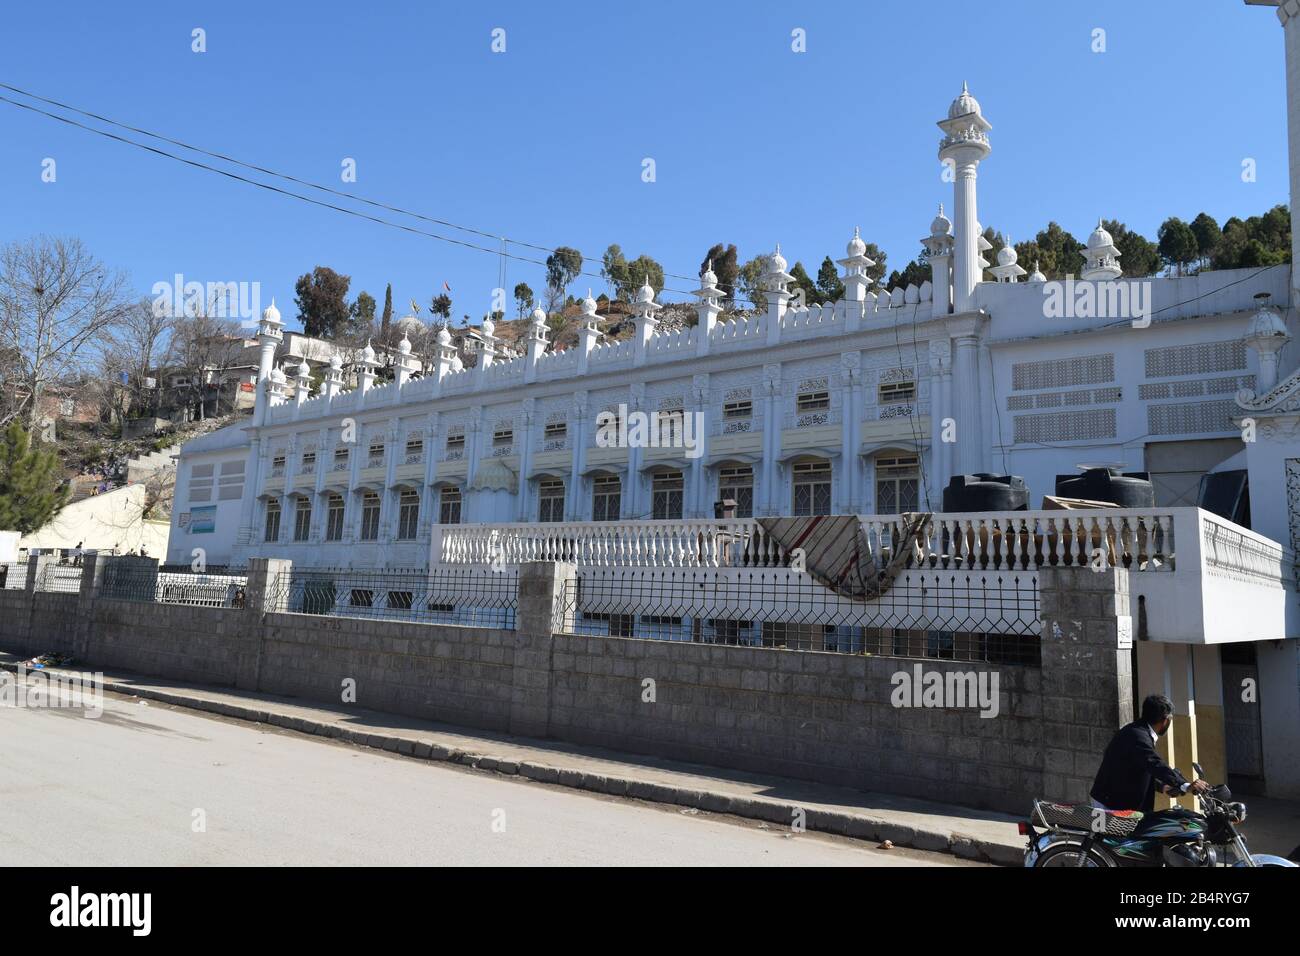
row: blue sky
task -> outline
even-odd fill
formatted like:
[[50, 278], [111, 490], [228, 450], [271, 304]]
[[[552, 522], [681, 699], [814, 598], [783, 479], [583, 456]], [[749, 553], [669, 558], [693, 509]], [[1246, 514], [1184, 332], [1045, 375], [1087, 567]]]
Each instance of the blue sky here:
[[[1229, 0], [1086, 2], [659, 3], [642, 8], [613, 3], [236, 3], [156, 3], [8, 4], [0, 47], [0, 81], [264, 166], [437, 217], [543, 245], [569, 244], [596, 258], [613, 241], [630, 256], [650, 253], [670, 272], [693, 276], [708, 245], [734, 241], [744, 260], [781, 242], [786, 257], [815, 271], [824, 254], [840, 257], [854, 227], [886, 250], [891, 269], [905, 265], [951, 186], [940, 181], [936, 123], [966, 80], [992, 124], [993, 153], [980, 167], [980, 219], [1020, 242], [1054, 219], [1083, 239], [1101, 214], [1152, 236], [1167, 215], [1251, 216], [1287, 199], [1283, 38], [1274, 11]], [[179, 272], [192, 281], [257, 281], [294, 327], [293, 282], [317, 263], [332, 266], [379, 299], [390, 281], [399, 315], [412, 297], [424, 304], [448, 281], [456, 315], [482, 316], [498, 283], [498, 259], [320, 209], [159, 158], [0, 103], [0, 242], [44, 232], [80, 236], [105, 263], [126, 270], [141, 294]], [[505, 282], [543, 288], [543, 267], [510, 261]], [[1257, 181], [1243, 183], [1240, 163], [1249, 156], [1257, 163]], [[345, 157], [357, 160], [357, 183], [339, 180]], [[191, 52], [193, 28], [206, 29], [207, 53]], [[506, 53], [491, 53], [491, 30], [506, 30]], [[57, 161], [57, 182], [41, 182], [41, 161]], [[807, 53], [790, 50], [794, 28], [806, 30]], [[1106, 30], [1106, 53], [1091, 52], [1093, 29]], [[644, 158], [656, 160], [656, 182], [641, 181]]]

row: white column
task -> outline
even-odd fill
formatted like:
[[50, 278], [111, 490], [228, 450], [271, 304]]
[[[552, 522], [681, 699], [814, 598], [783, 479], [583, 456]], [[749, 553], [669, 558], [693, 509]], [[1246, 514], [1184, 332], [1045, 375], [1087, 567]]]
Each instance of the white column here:
[[776, 486], [777, 465], [776, 460], [780, 453], [781, 443], [781, 418], [779, 405], [781, 400], [781, 365], [769, 365], [764, 367], [764, 379], [762, 387], [764, 420], [761, 500], [762, 514], [772, 515], [781, 510], [781, 497]]
[[977, 227], [978, 221], [976, 193], [977, 160], [958, 161], [955, 171], [954, 193], [955, 203], [954, 215], [955, 251], [954, 290], [954, 312], [960, 313], [974, 309], [974, 290], [981, 276], [981, 270], [976, 262], [979, 256]]
[[[1287, 95], [1288, 137], [1288, 156], [1290, 180], [1290, 194], [1292, 205], [1300, 198], [1300, 0], [1283, 0], [1278, 9], [1278, 16], [1284, 30], [1285, 64]], [[1300, 301], [1300, 233], [1292, 230], [1292, 279], [1293, 301]]]
[[959, 473], [967, 474], [979, 471], [981, 433], [979, 416], [978, 379], [978, 340], [974, 334], [963, 334], [955, 339], [954, 377], [958, 394], [956, 421], [957, 435], [957, 468]]

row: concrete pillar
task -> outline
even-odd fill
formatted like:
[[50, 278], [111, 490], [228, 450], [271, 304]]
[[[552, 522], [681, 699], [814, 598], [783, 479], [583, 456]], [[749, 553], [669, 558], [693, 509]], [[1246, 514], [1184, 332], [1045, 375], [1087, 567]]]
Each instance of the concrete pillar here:
[[516, 627], [514, 637], [511, 699], [509, 725], [510, 733], [540, 737], [548, 736], [551, 704], [552, 681], [551, 663], [556, 633], [572, 633], [577, 604], [577, 582], [576, 565], [568, 562], [528, 562], [519, 567], [517, 589]]
[[288, 588], [293, 562], [287, 559], [267, 558], [250, 558], [245, 593], [246, 612], [256, 614], [281, 613], [288, 611]]
[[58, 559], [56, 555], [50, 554], [43, 554], [39, 555], [29, 555], [25, 588], [28, 593], [36, 591], [47, 567], [58, 564]]
[[1132, 621], [1129, 611], [1128, 572], [1122, 568], [1097, 572], [1085, 567], [1044, 567], [1039, 571], [1040, 613], [1042, 623], [1041, 658], [1043, 797], [1060, 802], [1085, 803], [1103, 753], [1115, 731], [1133, 720], [1131, 659]]

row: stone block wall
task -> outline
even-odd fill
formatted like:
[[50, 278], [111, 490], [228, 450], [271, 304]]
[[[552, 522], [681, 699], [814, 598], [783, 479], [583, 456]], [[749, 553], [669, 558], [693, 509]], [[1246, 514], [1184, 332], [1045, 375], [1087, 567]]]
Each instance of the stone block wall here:
[[[105, 599], [97, 590], [103, 569], [87, 569], [81, 595], [0, 591], [0, 649], [28, 653], [60, 649], [90, 668], [122, 669], [178, 680], [256, 690], [499, 731], [565, 741], [1021, 813], [1032, 796], [1083, 802], [1103, 749], [1116, 728], [1131, 718], [1132, 675], [1123, 639], [1130, 630], [1126, 573], [1051, 568], [1041, 571], [1042, 667], [1004, 665], [585, 636], [565, 634], [564, 602], [553, 600], [575, 573], [572, 566], [542, 562], [521, 568], [517, 631], [287, 613], [263, 593], [279, 570], [253, 562], [243, 609], [191, 607]], [[898, 706], [897, 685], [920, 678], [997, 681], [996, 716], [982, 717], [978, 705], [955, 707], [949, 699]]]

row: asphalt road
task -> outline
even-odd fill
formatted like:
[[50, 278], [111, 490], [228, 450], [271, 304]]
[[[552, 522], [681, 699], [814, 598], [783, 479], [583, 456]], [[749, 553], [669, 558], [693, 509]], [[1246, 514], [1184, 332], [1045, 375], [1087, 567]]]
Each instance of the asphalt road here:
[[0, 705], [0, 865], [700, 865], [935, 866], [970, 865], [946, 855], [876, 848], [850, 840], [765, 827], [757, 823], [593, 795], [406, 758], [126, 698], [105, 697], [103, 715], [91, 720], [78, 709], [37, 709]]

